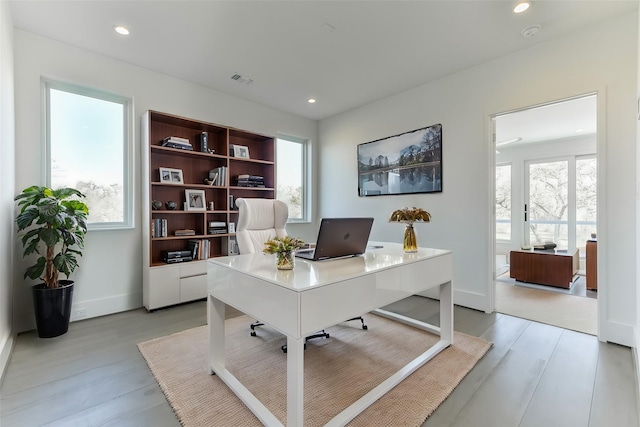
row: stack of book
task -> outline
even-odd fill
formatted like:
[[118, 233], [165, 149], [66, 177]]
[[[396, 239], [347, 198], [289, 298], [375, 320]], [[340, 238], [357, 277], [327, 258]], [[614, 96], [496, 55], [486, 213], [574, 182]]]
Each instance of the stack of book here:
[[264, 188], [265, 186], [264, 177], [262, 176], [250, 175], [246, 174], [242, 174], [237, 176], [236, 181], [237, 179], [237, 186], [242, 187], [259, 187]]
[[226, 234], [227, 232], [227, 226], [226, 222], [210, 221], [208, 224], [208, 230], [209, 234]]
[[209, 170], [209, 177], [210, 185], [222, 186], [226, 186], [227, 172], [227, 166], [222, 166]]
[[156, 218], [151, 220], [151, 237], [153, 238], [168, 237], [167, 224], [167, 219]]
[[162, 139], [161, 145], [166, 147], [180, 149], [193, 151], [193, 148], [188, 139], [174, 136], [170, 136]]
[[179, 229], [174, 232], [175, 237], [176, 236], [186, 236], [195, 235], [195, 230], [189, 229]]
[[200, 240], [194, 240], [188, 240], [188, 247], [191, 252], [191, 257], [193, 260], [206, 259], [208, 258], [210, 248], [210, 244], [209, 240], [204, 239]]

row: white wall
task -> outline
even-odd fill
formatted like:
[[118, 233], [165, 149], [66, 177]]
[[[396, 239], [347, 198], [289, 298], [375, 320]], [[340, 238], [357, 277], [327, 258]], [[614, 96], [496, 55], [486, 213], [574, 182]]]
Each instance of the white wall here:
[[[607, 175], [601, 178], [605, 196], [600, 202], [599, 247], [599, 272], [606, 287], [600, 294], [601, 339], [632, 346], [636, 312], [636, 164], [635, 131], [637, 46], [637, 14], [630, 14], [570, 36], [544, 43], [333, 117], [320, 122], [320, 215], [375, 215], [372, 238], [400, 242], [403, 227], [386, 222], [390, 211], [405, 206], [418, 206], [432, 212], [432, 223], [417, 225], [419, 244], [452, 249], [454, 254], [454, 297], [457, 304], [484, 310], [492, 310], [491, 290], [494, 264], [492, 252], [493, 212], [492, 175], [494, 150], [490, 134], [490, 115], [597, 91], [599, 98], [599, 147]], [[357, 196], [356, 145], [435, 123], [443, 124], [443, 193], [362, 198]]]
[[13, 25], [8, 2], [0, 1], [0, 380], [2, 377], [13, 345], [12, 316], [13, 251], [14, 225], [14, 178], [15, 168], [14, 143], [15, 139], [14, 128], [14, 92]]
[[[87, 234], [85, 254], [80, 260], [80, 267], [72, 277], [76, 282], [73, 308], [86, 307], [88, 318], [142, 306], [141, 238], [140, 219], [140, 115], [150, 109], [270, 135], [281, 133], [307, 139], [317, 143], [317, 122], [286, 113], [195, 85], [16, 29], [15, 33], [16, 169], [15, 193], [30, 185], [45, 183], [42, 161], [41, 108], [41, 77], [48, 77], [134, 98], [135, 152], [135, 229], [116, 231], [92, 231]], [[14, 280], [16, 288], [15, 321], [16, 330], [20, 331], [34, 327], [29, 287], [23, 282], [22, 273], [27, 263], [16, 255]], [[293, 235], [313, 235], [315, 231], [314, 223], [288, 227]], [[15, 242], [15, 251], [19, 249], [19, 242]]]

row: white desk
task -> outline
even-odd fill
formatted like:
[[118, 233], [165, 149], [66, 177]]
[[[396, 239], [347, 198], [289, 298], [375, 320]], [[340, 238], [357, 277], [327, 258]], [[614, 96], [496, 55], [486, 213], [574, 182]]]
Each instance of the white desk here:
[[[383, 245], [383, 249], [370, 249], [362, 256], [350, 258], [315, 262], [296, 259], [295, 269], [291, 271], [278, 271], [275, 266], [275, 256], [260, 253], [209, 259], [208, 264], [208, 288], [209, 366], [252, 411], [262, 423], [268, 426], [283, 426], [281, 422], [247, 389], [225, 367], [224, 329], [225, 303], [271, 326], [287, 336], [287, 426], [303, 426], [303, 371], [305, 336], [373, 310], [379, 313], [440, 335], [440, 341], [331, 420], [327, 426], [343, 426], [405, 378], [453, 342], [453, 309], [451, 284], [453, 267], [452, 251], [422, 248], [415, 254], [403, 254], [402, 244], [370, 242], [371, 245]], [[440, 287], [440, 328], [377, 309], [417, 293], [435, 287]]]

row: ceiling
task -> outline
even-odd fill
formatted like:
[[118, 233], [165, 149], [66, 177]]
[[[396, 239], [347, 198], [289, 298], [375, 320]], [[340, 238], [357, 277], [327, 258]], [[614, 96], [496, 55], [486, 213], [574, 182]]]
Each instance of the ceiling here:
[[[187, 81], [311, 119], [319, 120], [420, 85], [622, 14], [637, 13], [638, 1], [578, 1], [534, 0], [530, 9], [519, 15], [514, 15], [512, 1], [221, 1], [43, 1], [19, 0], [10, 2], [15, 27]], [[534, 37], [523, 37], [522, 30], [535, 25], [541, 26]], [[132, 33], [128, 36], [117, 35], [113, 29], [115, 25], [125, 25]], [[230, 79], [235, 73], [254, 81], [249, 84]], [[314, 105], [306, 101], [311, 97], [318, 99]]]
[[500, 115], [495, 118], [496, 144], [500, 150], [530, 143], [560, 140], [595, 134], [597, 130], [597, 94], [581, 97], [529, 108]]

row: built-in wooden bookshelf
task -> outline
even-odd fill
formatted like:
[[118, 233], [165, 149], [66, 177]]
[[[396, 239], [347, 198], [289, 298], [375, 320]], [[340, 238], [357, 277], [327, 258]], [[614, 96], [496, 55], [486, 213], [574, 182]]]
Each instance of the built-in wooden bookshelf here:
[[[227, 255], [234, 239], [234, 233], [210, 234], [208, 226], [211, 222], [237, 223], [237, 211], [233, 203], [238, 197], [253, 198], [275, 198], [275, 138], [220, 125], [190, 119], [154, 111], [147, 111], [142, 118], [142, 135], [143, 179], [142, 190], [143, 212], [143, 303], [148, 310], [206, 297], [206, 258]], [[199, 260], [167, 264], [163, 258], [167, 252], [189, 250], [189, 240], [209, 240], [209, 251]], [[200, 190], [205, 193], [204, 210], [185, 210], [185, 190]], [[177, 169], [182, 171], [182, 183], [163, 182], [160, 177], [159, 168]], [[256, 187], [240, 186], [236, 184], [238, 175], [263, 176], [264, 186]], [[209, 171], [219, 167], [227, 167], [226, 181], [210, 185], [204, 181], [209, 178]], [[163, 146], [162, 141], [169, 136], [187, 139], [191, 145], [191, 150]], [[159, 238], [153, 236], [154, 220], [165, 220], [167, 234]], [[231, 146], [245, 147], [250, 157], [235, 157], [232, 153]], [[194, 230], [195, 235], [175, 236], [176, 230]], [[200, 138], [203, 132], [207, 132], [207, 150], [203, 149]], [[168, 209], [165, 204], [170, 201], [175, 202], [176, 209]], [[160, 207], [154, 210], [153, 201], [160, 202]]]

